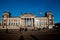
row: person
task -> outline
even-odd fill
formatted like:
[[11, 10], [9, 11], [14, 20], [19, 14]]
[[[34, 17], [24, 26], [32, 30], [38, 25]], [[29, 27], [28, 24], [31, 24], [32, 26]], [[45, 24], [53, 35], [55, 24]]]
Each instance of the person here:
[[25, 28], [25, 31], [27, 31], [27, 28]]
[[6, 32], [8, 32], [8, 28], [7, 27]]
[[20, 27], [20, 32], [22, 35], [22, 29]]

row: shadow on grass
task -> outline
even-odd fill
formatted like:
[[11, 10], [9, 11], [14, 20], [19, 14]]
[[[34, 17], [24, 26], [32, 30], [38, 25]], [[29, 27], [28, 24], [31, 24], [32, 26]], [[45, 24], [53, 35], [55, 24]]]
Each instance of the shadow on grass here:
[[39, 39], [32, 35], [29, 35], [35, 40], [39, 40]]
[[22, 34], [19, 40], [24, 40], [24, 38]]

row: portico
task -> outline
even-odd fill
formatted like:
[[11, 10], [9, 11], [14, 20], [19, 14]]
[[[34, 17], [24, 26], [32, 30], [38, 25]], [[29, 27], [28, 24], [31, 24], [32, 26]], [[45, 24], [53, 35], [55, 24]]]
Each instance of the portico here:
[[27, 14], [22, 16], [21, 17], [21, 27], [27, 28], [30, 29], [34, 29], [34, 16], [30, 15], [32, 14]]

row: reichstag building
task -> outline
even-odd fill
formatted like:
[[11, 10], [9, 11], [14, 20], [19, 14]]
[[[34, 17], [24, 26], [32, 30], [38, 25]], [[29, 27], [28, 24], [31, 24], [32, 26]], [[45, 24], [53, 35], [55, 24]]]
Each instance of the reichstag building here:
[[30, 13], [26, 12], [28, 13], [22, 14], [18, 17], [16, 15], [15, 17], [11, 16], [11, 13], [9, 12], [3, 12], [2, 21], [2, 28], [5, 29], [18, 29], [22, 28], [26, 29], [24, 28], [31, 29], [36, 29], [40, 28], [41, 29], [45, 28], [52, 29], [54, 25], [54, 15], [53, 17], [52, 12], [47, 12], [46, 11], [45, 16], [41, 16], [39, 17], [34, 14]]

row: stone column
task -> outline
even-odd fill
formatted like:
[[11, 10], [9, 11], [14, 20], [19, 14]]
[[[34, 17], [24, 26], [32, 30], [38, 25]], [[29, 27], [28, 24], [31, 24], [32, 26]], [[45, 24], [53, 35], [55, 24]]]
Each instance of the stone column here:
[[29, 20], [29, 27], [30, 25], [31, 21], [30, 23], [30, 17]]
[[27, 26], [27, 17], [26, 19], [26, 28]]
[[32, 28], [33, 26], [33, 19], [31, 17], [32, 23]]

